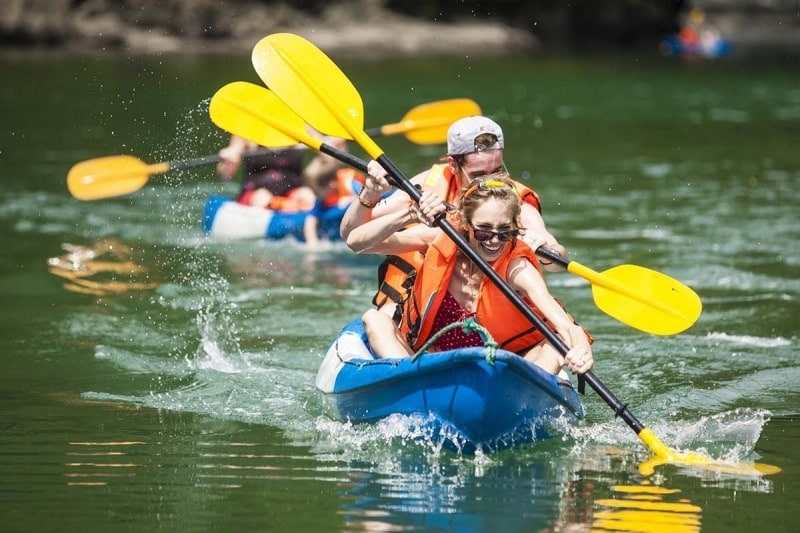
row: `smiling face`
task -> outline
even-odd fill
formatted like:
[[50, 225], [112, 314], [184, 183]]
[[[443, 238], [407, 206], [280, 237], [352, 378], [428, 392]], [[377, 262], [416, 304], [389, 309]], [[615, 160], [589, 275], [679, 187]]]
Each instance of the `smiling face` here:
[[[517, 228], [515, 217], [516, 208], [513, 201], [496, 197], [491, 197], [486, 199], [477, 206], [472, 213], [471, 219], [467, 220], [467, 232], [470, 244], [479, 254], [485, 260], [490, 263], [498, 259], [510, 242], [504, 239], [512, 236]], [[485, 237], [481, 232], [488, 231], [492, 233], [490, 239], [482, 241], [476, 238], [476, 229], [479, 237]]]

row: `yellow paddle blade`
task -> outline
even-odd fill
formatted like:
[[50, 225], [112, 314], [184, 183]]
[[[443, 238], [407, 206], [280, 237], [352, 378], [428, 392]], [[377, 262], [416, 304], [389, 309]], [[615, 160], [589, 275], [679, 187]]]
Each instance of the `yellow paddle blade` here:
[[67, 186], [70, 193], [76, 198], [82, 200], [93, 200], [118, 196], [134, 192], [142, 188], [147, 182], [150, 175], [163, 173], [169, 170], [169, 163], [161, 163], [148, 165], [136, 157], [125, 155], [117, 155], [88, 160], [75, 164], [67, 174]]
[[704, 454], [696, 452], [677, 452], [670, 449], [662, 442], [649, 429], [645, 428], [638, 435], [640, 439], [655, 455], [639, 465], [638, 469], [642, 475], [648, 476], [653, 474], [656, 467], [666, 464], [670, 464], [700, 468], [706, 470], [733, 475], [752, 476], [772, 475], [780, 472], [782, 468], [764, 463], [747, 462], [739, 463], [729, 463], [716, 460]]
[[224, 86], [215, 93], [210, 102], [209, 113], [213, 123], [224, 130], [264, 146], [274, 148], [292, 146], [310, 136], [306, 130], [306, 122], [290, 109], [273, 93], [264, 87], [246, 82], [233, 82]]
[[350, 81], [334, 63], [312, 43], [295, 34], [279, 33], [262, 38], [255, 46], [252, 53], [252, 61], [254, 68], [267, 87], [281, 98], [288, 107], [294, 110], [314, 128], [324, 134], [347, 139], [353, 139], [349, 125], [357, 129], [363, 129], [364, 120], [363, 103], [360, 95]]
[[380, 134], [385, 135], [404, 134], [411, 141], [417, 144], [438, 144], [446, 142], [448, 128], [455, 121], [465, 117], [478, 115], [482, 113], [480, 106], [472, 100], [467, 98], [457, 98], [422, 104], [410, 109], [399, 123], [385, 125], [380, 128]]
[[[592, 282], [592, 292], [596, 305], [604, 312], [622, 322], [642, 331], [658, 335], [671, 335], [679, 333], [691, 327], [698, 319], [702, 310], [702, 303], [698, 295], [690, 288], [678, 280], [657, 271], [634, 265], [621, 265], [588, 277], [584, 276]], [[568, 271], [579, 270], [580, 265], [569, 264]]]

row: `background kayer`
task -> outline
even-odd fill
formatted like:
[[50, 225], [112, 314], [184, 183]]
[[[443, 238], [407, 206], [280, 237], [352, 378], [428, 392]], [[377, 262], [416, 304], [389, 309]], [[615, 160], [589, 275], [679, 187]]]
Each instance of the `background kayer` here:
[[[341, 217], [363, 186], [365, 179], [363, 174], [345, 165], [338, 160], [326, 154], [320, 153], [307, 165], [304, 175], [306, 184], [313, 190], [316, 198], [314, 208], [306, 215], [304, 225], [304, 237], [307, 245], [314, 246], [322, 239], [335, 240], [338, 236]], [[326, 144], [340, 151], [348, 151], [347, 143], [344, 139], [332, 137], [326, 137]]]
[[242, 165], [244, 167], [240, 191], [235, 200], [241, 204], [286, 211], [295, 211], [310, 210], [314, 204], [314, 192], [306, 186], [303, 176], [303, 163], [305, 150], [292, 147], [276, 150], [260, 147], [255, 143], [233, 134], [228, 146], [218, 151], [222, 160], [217, 166], [217, 172], [223, 180], [231, 180]]

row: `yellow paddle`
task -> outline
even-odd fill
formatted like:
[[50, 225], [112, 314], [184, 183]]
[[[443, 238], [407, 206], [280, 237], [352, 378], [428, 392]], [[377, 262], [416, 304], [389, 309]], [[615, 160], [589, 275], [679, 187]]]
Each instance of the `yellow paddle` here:
[[[284, 33], [266, 36], [253, 49], [253, 64], [260, 77], [284, 103], [320, 132], [335, 136], [353, 138], [369, 155], [383, 166], [396, 183], [417, 202], [421, 194], [363, 130], [363, 106], [360, 95], [347, 77], [325, 54], [310, 42], [297, 35]], [[680, 453], [670, 449], [637, 419], [623, 403], [590, 371], [583, 375], [585, 380], [628, 426], [633, 429], [643, 443], [663, 462], [696, 465], [712, 465], [716, 461], [705, 455], [693, 452]], [[501, 291], [545, 336], [550, 343], [564, 355], [568, 350], [562, 339], [543, 322], [511, 287], [471, 248], [466, 240], [444, 219], [438, 219], [438, 225]], [[780, 470], [776, 467], [755, 468], [746, 464], [747, 472], [772, 473]]]
[[[570, 272], [591, 282], [594, 301], [603, 312], [632, 327], [651, 334], [671, 335], [689, 328], [698, 319], [701, 309], [700, 299], [694, 291], [679, 281], [659, 272], [635, 265], [621, 265], [600, 273], [565, 258], [542, 246], [537, 254], [564, 267]], [[263, 86], [245, 82], [232, 82], [218, 90], [211, 99], [209, 110], [212, 121], [221, 129], [267, 147], [299, 142], [315, 150], [328, 154], [365, 173], [367, 163], [347, 152], [339, 151], [306, 132], [305, 121], [281, 101], [274, 93]]]
[[[82, 200], [95, 200], [125, 195], [139, 190], [146, 184], [151, 176], [165, 173], [171, 170], [182, 170], [199, 166], [217, 163], [222, 159], [216, 154], [187, 160], [149, 164], [131, 155], [118, 155], [92, 159], [77, 163], [69, 171], [67, 177], [67, 186], [70, 193], [76, 198]], [[454, 121], [467, 116], [480, 114], [481, 110], [477, 103], [467, 98], [457, 98], [431, 102], [416, 106], [407, 112], [400, 122], [383, 126], [375, 129], [375, 135], [390, 135], [403, 134], [409, 140], [417, 144], [437, 144], [446, 142], [447, 127]], [[294, 141], [287, 140], [285, 144], [273, 143], [271, 147], [284, 147], [294, 145]], [[255, 155], [261, 151], [255, 151], [248, 155]]]
[[458, 98], [422, 104], [413, 108], [397, 123], [387, 125], [366, 131], [369, 136], [404, 134], [408, 140], [416, 144], [439, 144], [445, 141], [449, 127], [453, 122], [464, 117], [482, 114], [481, 110], [477, 103], [472, 100], [464, 98]]
[[219, 162], [221, 158], [215, 155], [182, 161], [168, 162], [149, 164], [131, 155], [116, 155], [92, 159], [80, 162], [72, 166], [67, 175], [67, 186], [70, 193], [79, 200], [94, 200], [120, 196], [138, 191], [146, 184], [150, 176], [165, 173], [170, 170], [180, 170]]
[[545, 258], [565, 268], [570, 272], [591, 282], [593, 299], [598, 308], [620, 321], [644, 332], [660, 335], [671, 335], [679, 333], [691, 327], [698, 319], [702, 310], [702, 302], [696, 292], [678, 280], [659, 272], [639, 266], [627, 264], [617, 266], [599, 273], [574, 261], [571, 261], [544, 247], [540, 247], [536, 252], [538, 256]]

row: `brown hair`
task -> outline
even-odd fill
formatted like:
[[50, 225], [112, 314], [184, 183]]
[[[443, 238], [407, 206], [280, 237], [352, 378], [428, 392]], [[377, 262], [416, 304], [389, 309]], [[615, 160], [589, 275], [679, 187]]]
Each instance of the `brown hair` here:
[[459, 197], [459, 209], [451, 215], [452, 222], [463, 231], [470, 224], [474, 213], [477, 208], [490, 198], [494, 198], [506, 203], [511, 207], [512, 218], [516, 228], [520, 229], [520, 218], [522, 202], [515, 185], [506, 172], [498, 172], [475, 179], [464, 189]]

